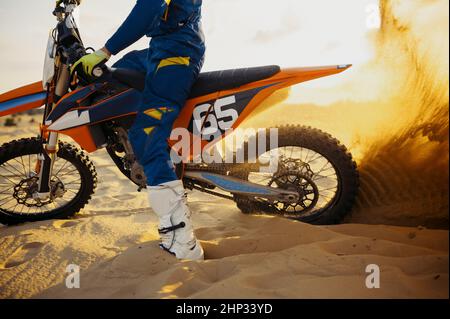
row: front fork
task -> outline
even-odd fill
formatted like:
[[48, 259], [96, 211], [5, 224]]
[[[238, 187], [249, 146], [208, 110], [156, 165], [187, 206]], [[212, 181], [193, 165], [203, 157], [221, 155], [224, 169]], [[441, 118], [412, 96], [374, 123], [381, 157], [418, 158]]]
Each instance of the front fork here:
[[50, 197], [51, 189], [51, 177], [53, 174], [53, 167], [57, 157], [56, 154], [58, 150], [59, 134], [54, 132], [49, 132], [48, 143], [43, 145], [43, 152], [39, 155], [38, 159], [39, 163], [39, 181], [38, 194], [37, 194], [40, 199], [45, 199]]
[[[36, 172], [38, 172], [39, 178], [38, 191], [36, 195], [40, 199], [47, 199], [51, 197], [51, 178], [53, 174], [53, 167], [57, 157], [59, 138], [59, 134], [55, 132], [49, 132], [47, 137], [45, 140], [46, 133], [41, 131], [41, 136], [43, 139], [43, 152], [39, 154]], [[68, 92], [70, 78], [70, 74], [68, 66], [63, 64], [61, 65], [56, 84], [54, 98], [51, 104], [50, 110], [46, 110], [44, 117], [44, 121], [45, 123], [45, 118], [55, 106], [58, 101]]]

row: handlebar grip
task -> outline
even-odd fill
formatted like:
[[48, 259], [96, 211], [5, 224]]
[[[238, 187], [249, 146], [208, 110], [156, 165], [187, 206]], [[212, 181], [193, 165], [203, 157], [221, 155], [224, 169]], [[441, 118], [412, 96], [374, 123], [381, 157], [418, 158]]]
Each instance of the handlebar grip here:
[[102, 68], [100, 67], [95, 67], [92, 72], [92, 74], [93, 76], [98, 78], [102, 76], [103, 76], [104, 72]]
[[101, 64], [103, 65], [98, 66], [93, 69], [92, 74], [95, 78], [99, 78], [103, 76], [104, 74], [108, 72], [108, 68], [105, 64]]

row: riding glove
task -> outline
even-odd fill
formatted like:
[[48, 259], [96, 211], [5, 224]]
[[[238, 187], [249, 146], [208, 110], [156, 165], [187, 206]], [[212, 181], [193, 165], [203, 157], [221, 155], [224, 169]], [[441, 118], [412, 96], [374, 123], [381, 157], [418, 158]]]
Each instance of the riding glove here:
[[109, 60], [110, 56], [104, 51], [102, 50], [98, 50], [93, 53], [86, 55], [77, 61], [71, 68], [71, 72], [72, 74], [81, 63], [84, 73], [92, 77], [92, 73], [95, 68]]

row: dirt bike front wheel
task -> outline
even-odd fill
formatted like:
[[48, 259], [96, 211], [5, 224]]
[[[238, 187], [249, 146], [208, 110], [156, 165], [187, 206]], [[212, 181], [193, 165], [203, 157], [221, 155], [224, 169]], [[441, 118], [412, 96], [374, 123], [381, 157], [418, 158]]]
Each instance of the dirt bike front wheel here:
[[42, 152], [42, 142], [36, 138], [27, 138], [6, 143], [0, 147], [0, 223], [7, 225], [53, 219], [64, 219], [73, 216], [87, 204], [95, 190], [97, 182], [97, 176], [94, 166], [85, 153], [70, 144], [60, 142], [50, 181], [50, 193], [47, 199], [36, 196], [38, 187], [39, 177], [36, 171], [38, 159], [38, 155]]
[[[340, 222], [350, 211], [355, 201], [359, 185], [359, 176], [356, 164], [345, 146], [332, 136], [314, 128], [299, 126], [278, 127], [278, 147], [271, 150], [270, 140], [267, 138], [266, 152], [259, 155], [258, 161], [267, 163], [271, 159], [276, 161], [276, 169], [271, 172], [264, 172], [254, 169], [252, 165], [237, 165], [236, 170], [230, 173], [234, 176], [261, 185], [298, 192], [299, 200], [295, 203], [272, 202], [259, 198], [251, 198], [240, 195], [233, 196], [239, 209], [245, 214], [260, 213], [280, 215], [313, 224], [335, 224]], [[255, 144], [250, 141], [244, 146], [244, 150], [248, 150], [248, 145]]]

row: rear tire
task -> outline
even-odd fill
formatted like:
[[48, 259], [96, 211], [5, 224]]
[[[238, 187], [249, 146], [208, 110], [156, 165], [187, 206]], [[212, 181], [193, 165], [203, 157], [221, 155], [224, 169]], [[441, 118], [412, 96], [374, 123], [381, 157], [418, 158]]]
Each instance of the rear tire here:
[[[299, 147], [311, 150], [321, 155], [330, 162], [336, 171], [339, 182], [338, 190], [333, 201], [329, 206], [319, 210], [312, 215], [295, 217], [291, 216], [285, 216], [307, 223], [319, 225], [327, 225], [339, 223], [351, 210], [355, 202], [359, 186], [359, 176], [356, 164], [346, 147], [330, 135], [319, 130], [310, 127], [296, 126], [285, 126], [278, 128], [279, 138], [278, 147]], [[238, 208], [245, 214], [261, 213], [274, 213], [269, 209], [265, 209], [265, 206], [248, 197], [235, 195], [234, 198]], [[248, 181], [249, 172], [238, 171], [231, 173], [235, 176]], [[270, 150], [270, 141], [267, 141], [267, 150]], [[247, 151], [248, 143], [244, 146]], [[270, 136], [268, 132], [266, 136]]]
[[[31, 214], [23, 213], [13, 213], [0, 205], [0, 223], [7, 225], [12, 225], [27, 222], [32, 222], [53, 219], [66, 219], [76, 214], [87, 204], [94, 192], [97, 185], [97, 174], [93, 164], [85, 153], [72, 145], [60, 141], [57, 156], [72, 164], [76, 168], [76, 172], [79, 176], [81, 185], [77, 194], [65, 205], [58, 208], [40, 213]], [[42, 147], [42, 142], [36, 138], [28, 138], [13, 141], [5, 144], [0, 147], [0, 167], [9, 161], [19, 157], [37, 154], [41, 153]]]

